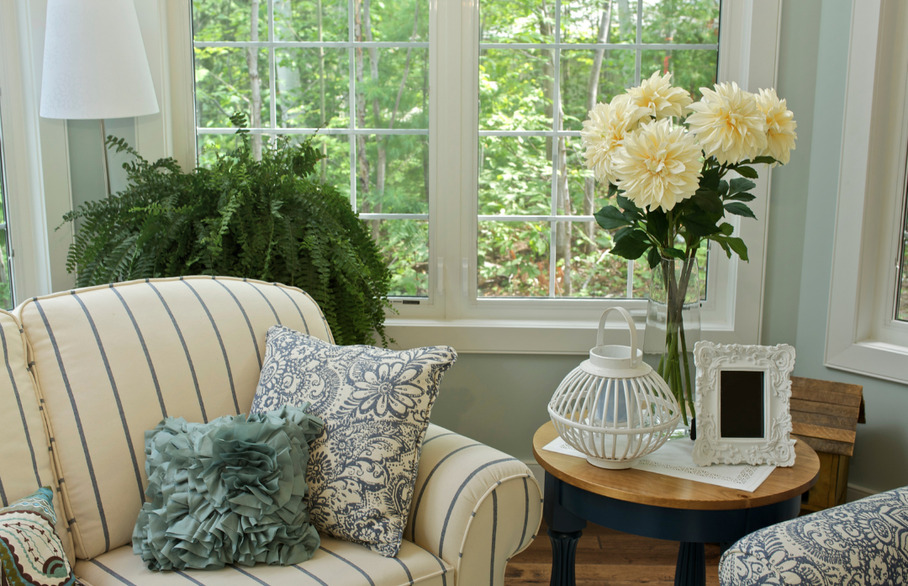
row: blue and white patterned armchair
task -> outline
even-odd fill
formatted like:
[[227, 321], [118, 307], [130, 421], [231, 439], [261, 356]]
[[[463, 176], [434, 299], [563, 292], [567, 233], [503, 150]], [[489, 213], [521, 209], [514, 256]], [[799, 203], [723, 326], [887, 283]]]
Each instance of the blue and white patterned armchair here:
[[839, 585], [883, 585], [908, 584], [908, 487], [902, 487], [755, 531], [736, 542], [722, 555], [719, 568], [720, 583], [725, 586], [739, 586], [760, 584]]

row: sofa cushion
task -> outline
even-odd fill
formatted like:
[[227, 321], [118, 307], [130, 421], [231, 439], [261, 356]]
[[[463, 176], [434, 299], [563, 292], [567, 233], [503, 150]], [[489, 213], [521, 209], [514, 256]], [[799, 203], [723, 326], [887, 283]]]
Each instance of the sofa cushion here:
[[0, 411], [0, 427], [4, 434], [0, 449], [0, 506], [5, 506], [19, 499], [29, 496], [42, 486], [51, 486], [54, 490], [54, 508], [57, 512], [56, 531], [63, 543], [68, 558], [73, 559], [74, 551], [60, 496], [57, 490], [58, 484], [49, 448], [50, 442], [43, 419], [41, 405], [32, 374], [29, 369], [26, 348], [26, 342], [18, 322], [10, 313], [0, 310], [0, 345], [4, 360], [0, 368], [0, 405], [4, 406]]
[[761, 529], [745, 536], [726, 550], [720, 561], [720, 580], [723, 585], [768, 584], [799, 584], [806, 585], [845, 584], [884, 585], [908, 583], [908, 487], [903, 487]]
[[272, 409], [284, 404], [299, 405], [311, 402], [310, 411], [325, 421], [325, 432], [313, 441], [307, 478], [310, 490], [310, 509], [312, 521], [321, 532], [364, 545], [386, 556], [394, 556], [399, 548], [407, 523], [421, 446], [442, 375], [454, 362], [457, 354], [448, 345], [400, 351], [364, 346], [337, 346], [285, 327], [277, 326], [268, 331], [266, 354], [258, 387], [252, 406], [252, 413]]
[[0, 580], [4, 585], [21, 584], [25, 586], [69, 586], [76, 583], [70, 563], [63, 549], [62, 543], [55, 531], [56, 516], [53, 505], [53, 493], [49, 487], [42, 487], [32, 495], [0, 509]]
[[229, 564], [251, 566], [256, 564], [289, 565], [309, 560], [319, 543], [318, 533], [309, 522], [306, 495], [306, 468], [309, 456], [308, 442], [322, 431], [322, 422], [298, 407], [285, 406], [278, 410], [247, 416], [225, 416], [205, 424], [187, 422], [181, 418], [168, 418], [147, 434], [145, 467], [148, 475], [147, 501], [140, 511], [133, 536], [133, 550], [154, 570], [219, 568]]
[[176, 583], [181, 584], [207, 586], [318, 586], [349, 584], [368, 584], [376, 586], [398, 586], [409, 584], [424, 586], [448, 586], [455, 584], [453, 567], [442, 559], [408, 541], [404, 541], [396, 558], [387, 558], [358, 545], [323, 536], [321, 545], [310, 560], [293, 566], [277, 566], [259, 565], [252, 567], [229, 566], [215, 570], [180, 570], [170, 573], [154, 572], [146, 568], [139, 557], [135, 556], [130, 548], [123, 547], [90, 560], [77, 562], [75, 570], [79, 577], [94, 586], [118, 585], [165, 586]]
[[38, 386], [43, 396], [51, 432], [63, 440], [55, 443], [66, 509], [78, 558], [89, 558], [130, 543], [137, 515], [145, 499], [144, 433], [169, 416], [178, 416], [197, 423], [248, 411], [260, 373], [267, 329], [278, 322], [329, 340], [331, 335], [318, 307], [308, 295], [296, 288], [232, 278], [191, 277], [133, 282], [75, 290], [25, 301], [17, 311], [30, 344]]

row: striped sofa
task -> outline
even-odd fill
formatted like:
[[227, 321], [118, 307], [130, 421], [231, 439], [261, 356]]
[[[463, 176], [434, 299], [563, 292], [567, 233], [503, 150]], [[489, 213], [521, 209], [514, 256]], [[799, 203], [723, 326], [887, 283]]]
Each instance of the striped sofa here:
[[261, 369], [267, 328], [277, 323], [331, 341], [331, 334], [319, 308], [305, 292], [287, 286], [232, 278], [188, 277], [130, 282], [54, 294], [25, 301], [12, 312], [0, 312], [0, 337], [5, 363], [0, 372], [0, 503], [4, 506], [45, 486], [54, 486], [57, 529], [80, 580], [89, 585], [124, 584], [198, 584], [213, 585], [272, 584], [457, 585], [502, 584], [507, 560], [531, 543], [541, 519], [541, 489], [524, 463], [489, 447], [431, 424], [425, 439], [404, 543], [397, 558], [386, 558], [357, 545], [324, 537], [314, 558], [296, 566], [229, 567], [212, 571], [150, 572], [132, 551], [131, 534], [145, 495], [144, 434], [166, 416], [181, 416], [190, 421], [204, 421], [249, 410]]

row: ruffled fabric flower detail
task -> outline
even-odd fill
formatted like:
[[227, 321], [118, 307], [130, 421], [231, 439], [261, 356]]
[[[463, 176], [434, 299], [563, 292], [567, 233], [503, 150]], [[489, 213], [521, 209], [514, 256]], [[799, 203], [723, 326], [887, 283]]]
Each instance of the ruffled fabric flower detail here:
[[623, 145], [626, 135], [637, 127], [640, 120], [647, 115], [648, 110], [631, 102], [626, 93], [615, 97], [610, 103], [599, 103], [590, 111], [588, 119], [584, 121], [581, 135], [587, 167], [592, 170], [596, 179], [604, 183], [614, 183], [616, 179], [613, 162], [615, 151]]
[[756, 98], [753, 94], [742, 89], [734, 81], [715, 85], [715, 90], [700, 88], [703, 96], [699, 101], [688, 106], [693, 112], [686, 120], [691, 133], [696, 134], [705, 154], [714, 157], [722, 164], [733, 164], [760, 156], [766, 148], [767, 140], [765, 129], [766, 122], [764, 113], [758, 107]]
[[688, 107], [692, 102], [690, 94], [685, 90], [671, 85], [671, 72], [661, 75], [656, 71], [638, 86], [628, 89], [626, 93], [630, 100], [631, 105], [644, 108], [654, 119], [661, 119], [672, 116], [681, 117], [685, 115]]
[[669, 211], [679, 202], [692, 196], [698, 188], [701, 168], [700, 149], [694, 137], [683, 128], [672, 124], [669, 118], [645, 124], [637, 131], [626, 136], [623, 148], [617, 151], [614, 162], [619, 188], [624, 190], [626, 196], [639, 207], [650, 210], [657, 208]]
[[321, 433], [324, 423], [299, 407], [285, 406], [279, 410], [246, 416], [225, 416], [205, 424], [187, 422], [181, 418], [167, 418], [146, 435], [147, 502], [142, 507], [133, 534], [133, 549], [152, 570], [219, 568], [229, 564], [250, 566], [255, 564], [292, 565], [309, 559], [320, 544], [318, 533], [310, 524], [307, 503], [306, 467], [309, 455], [308, 442]]
[[774, 89], [761, 89], [756, 96], [756, 100], [758, 107], [765, 117], [765, 121], [767, 144], [764, 154], [772, 157], [782, 164], [787, 164], [790, 159], [790, 151], [794, 150], [797, 137], [795, 130], [797, 125], [794, 119], [793, 112], [787, 109], [786, 100], [779, 99]]

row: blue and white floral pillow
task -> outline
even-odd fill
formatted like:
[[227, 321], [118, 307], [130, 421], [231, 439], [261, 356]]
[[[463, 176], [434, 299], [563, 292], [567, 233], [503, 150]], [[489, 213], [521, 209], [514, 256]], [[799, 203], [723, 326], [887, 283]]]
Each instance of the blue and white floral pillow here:
[[308, 412], [324, 420], [326, 430], [310, 444], [310, 459], [307, 474], [311, 522], [321, 531], [338, 538], [361, 544], [385, 556], [395, 556], [400, 548], [411, 502], [421, 446], [442, 375], [456, 360], [456, 352], [449, 346], [437, 346], [398, 351], [368, 346], [338, 346], [282, 326], [275, 326], [268, 330], [263, 368], [251, 412], [269, 411], [286, 404], [299, 405], [310, 403]]

